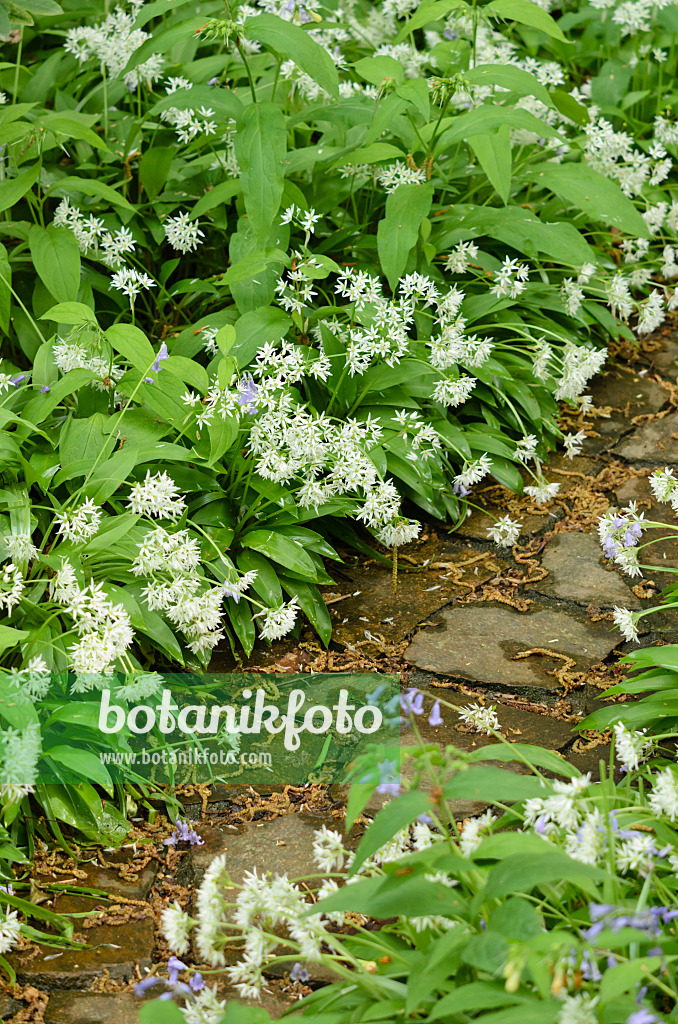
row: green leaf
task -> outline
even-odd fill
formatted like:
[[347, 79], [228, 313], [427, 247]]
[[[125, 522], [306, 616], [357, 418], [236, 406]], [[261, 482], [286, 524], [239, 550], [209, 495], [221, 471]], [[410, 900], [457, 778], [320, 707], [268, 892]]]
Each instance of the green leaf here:
[[29, 632], [12, 627], [0, 625], [0, 653], [1, 653], [21, 642], [29, 636]]
[[242, 189], [241, 184], [239, 180], [230, 180], [218, 184], [212, 188], [200, 199], [196, 202], [191, 211], [191, 219], [197, 219], [205, 213], [217, 207], [227, 205], [233, 197], [239, 194]]
[[11, 288], [12, 275], [7, 251], [4, 245], [0, 244], [0, 332], [8, 333], [10, 321], [10, 312], [12, 295]]
[[538, 80], [534, 75], [513, 65], [488, 64], [476, 66], [464, 73], [464, 77], [469, 84], [483, 87], [496, 86], [513, 92], [520, 96], [533, 95], [548, 107], [554, 107], [554, 102], [548, 91]]
[[413, 15], [397, 35], [394, 41], [398, 43], [405, 39], [416, 29], [445, 17], [454, 10], [468, 8], [469, 5], [462, 0], [432, 0], [432, 2], [424, 2], [417, 5]]
[[513, 1003], [522, 1002], [522, 998], [515, 994], [507, 992], [503, 985], [493, 984], [486, 982], [474, 982], [455, 989], [436, 1002], [426, 1021], [434, 1021], [444, 1017], [475, 1011], [505, 1006]]
[[520, 23], [537, 29], [561, 42], [572, 44], [572, 41], [567, 39], [555, 21], [545, 10], [529, 0], [493, 0], [484, 9], [484, 13]]
[[143, 374], [147, 374], [156, 358], [156, 353], [144, 333], [138, 327], [128, 324], [117, 324], [106, 330], [106, 337], [114, 349], [121, 355], [133, 366]]
[[522, 173], [524, 178], [544, 187], [559, 196], [565, 202], [584, 212], [594, 223], [601, 222], [613, 225], [629, 235], [646, 238], [650, 237], [648, 228], [632, 201], [625, 195], [616, 183], [583, 163], [552, 164], [547, 162]]
[[313, 581], [316, 579], [316, 568], [312, 560], [302, 546], [276, 532], [258, 529], [251, 531], [242, 537], [241, 543], [244, 548], [251, 548], [262, 553], [287, 569]]
[[237, 417], [226, 417], [216, 416], [209, 424], [210, 450], [209, 466], [213, 466], [230, 448], [238, 437], [239, 423]]
[[247, 366], [259, 350], [266, 344], [279, 341], [286, 335], [292, 326], [292, 319], [278, 307], [265, 306], [244, 313], [235, 323], [236, 341], [230, 353], [236, 360], [240, 368]]
[[83, 178], [76, 176], [66, 176], [58, 180], [48, 191], [48, 195], [55, 193], [63, 192], [68, 195], [81, 194], [99, 198], [132, 213], [136, 212], [134, 207], [112, 187], [95, 179]]
[[140, 1024], [185, 1024], [185, 1018], [176, 1003], [157, 1000], [159, 999], [150, 999], [141, 1005], [139, 1011], [139, 1020]]
[[389, 842], [396, 833], [428, 810], [431, 805], [427, 794], [417, 791], [410, 791], [398, 797], [381, 809], [362, 838], [359, 845], [349, 872], [349, 877], [353, 876], [365, 860], [371, 856], [382, 846]]
[[177, 152], [175, 147], [162, 147], [158, 146], [146, 150], [141, 159], [139, 166], [139, 179], [143, 188], [150, 199], [154, 199], [163, 189], [169, 173], [173, 159]]
[[42, 320], [47, 320], [54, 321], [60, 324], [75, 325], [87, 323], [96, 324], [96, 316], [94, 311], [88, 306], [79, 302], [62, 302], [53, 306], [39, 318]]
[[326, 49], [317, 43], [300, 27], [271, 14], [264, 13], [254, 17], [247, 18], [242, 29], [247, 38], [257, 40], [266, 46], [290, 59], [328, 93], [335, 98], [339, 98], [339, 82], [337, 69]]
[[63, 10], [60, 5], [52, 0], [22, 0], [21, 6], [28, 10], [31, 14], [38, 15], [55, 15], [62, 14]]
[[465, 770], [460, 770], [443, 786], [446, 799], [464, 799], [469, 800], [510, 803], [538, 796], [544, 791], [539, 778], [529, 775], [524, 776], [492, 766], [475, 765]]
[[555, 752], [533, 745], [516, 743], [508, 747], [504, 744], [500, 744], [482, 747], [472, 751], [468, 756], [470, 762], [493, 760], [498, 760], [503, 762], [515, 761], [525, 763], [525, 759], [537, 766], [558, 774], [572, 778], [579, 778], [581, 773], [564, 758], [559, 757]]
[[84, 486], [85, 495], [92, 498], [97, 505], [103, 504], [131, 474], [138, 461], [138, 450], [125, 448], [117, 451], [104, 462], [99, 464], [87, 482]]
[[433, 184], [402, 184], [387, 197], [384, 218], [379, 222], [377, 234], [377, 248], [382, 267], [391, 288], [395, 293], [398, 281], [405, 270], [410, 252], [417, 240], [421, 223], [430, 211], [433, 195]]
[[575, 860], [558, 850], [545, 849], [541, 857], [527, 858], [522, 854], [511, 855], [493, 867], [490, 872], [484, 894], [486, 899], [500, 898], [514, 892], [529, 892], [537, 885], [566, 881], [576, 884], [584, 883], [584, 888], [590, 890], [591, 881], [603, 881], [608, 877], [605, 871]]
[[658, 956], [647, 956], [642, 958], [625, 962], [606, 970], [600, 983], [599, 998], [601, 1006], [605, 1006], [614, 999], [636, 987], [638, 983], [651, 976], [662, 965], [662, 958]]
[[392, 81], [399, 84], [404, 82], [404, 73], [400, 64], [397, 60], [391, 57], [382, 55], [375, 57], [365, 57], [355, 62], [354, 67], [358, 74], [366, 81], [379, 87], [383, 81]]
[[510, 192], [512, 164], [511, 141], [511, 129], [505, 124], [492, 134], [484, 134], [472, 136], [467, 139], [487, 177], [506, 205], [508, 201]]
[[[243, 191], [246, 210], [257, 242], [262, 246], [266, 244], [278, 213], [284, 185], [284, 161], [286, 150], [286, 129], [284, 116], [279, 106], [268, 102], [260, 102], [247, 107], [240, 128], [235, 137], [235, 151], [241, 171], [240, 179]], [[270, 17], [277, 22], [273, 16], [261, 15], [260, 18]]]
[[107, 788], [111, 782], [110, 775], [98, 756], [92, 752], [81, 748], [63, 745], [59, 745], [43, 751], [44, 755], [53, 759], [68, 768], [83, 780], [90, 780]]
[[35, 270], [50, 294], [60, 302], [68, 302], [76, 299], [80, 285], [80, 253], [76, 239], [69, 229], [51, 225], [45, 229], [36, 224], [32, 226], [29, 232], [29, 245]]
[[296, 596], [300, 607], [311, 623], [325, 646], [327, 647], [331, 638], [332, 626], [329, 611], [316, 585], [292, 579], [281, 573], [280, 580], [284, 589], [289, 596]]
[[597, 263], [597, 255], [573, 225], [565, 221], [543, 222], [530, 211], [512, 205], [502, 209], [459, 204], [454, 207], [452, 223], [459, 228], [452, 235], [444, 237], [444, 247], [463, 239], [474, 239], [484, 234], [497, 239], [528, 256], [535, 256], [541, 253], [549, 256], [556, 262], [578, 267], [585, 262]]
[[15, 177], [0, 182], [0, 212], [8, 209], [14, 206], [32, 187], [38, 179], [40, 168], [39, 164], [35, 164], [27, 170]]
[[63, 134], [69, 138], [84, 141], [97, 149], [108, 151], [108, 145], [84, 122], [91, 119], [96, 122], [97, 118], [90, 115], [80, 114], [72, 110], [67, 113], [56, 112], [41, 116], [41, 127], [58, 134]]
[[397, 87], [396, 94], [401, 98], [406, 100], [416, 108], [425, 123], [429, 121], [430, 117], [430, 103], [429, 88], [427, 82], [422, 78], [409, 79]]

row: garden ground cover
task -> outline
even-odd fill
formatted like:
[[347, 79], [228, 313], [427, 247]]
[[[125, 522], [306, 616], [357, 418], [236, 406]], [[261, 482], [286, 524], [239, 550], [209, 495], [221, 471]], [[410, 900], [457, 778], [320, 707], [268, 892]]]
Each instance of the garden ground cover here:
[[[646, 478], [654, 468], [678, 464], [675, 431], [678, 343], [670, 332], [637, 349], [621, 352], [591, 389], [597, 414], [587, 421], [587, 452], [551, 466], [565, 478], [560, 498], [545, 508], [504, 492], [486, 494], [486, 504], [508, 507], [528, 525], [517, 546], [499, 557], [485, 542], [483, 512], [472, 515], [457, 534], [447, 534], [432, 522], [421, 539], [402, 552], [397, 593], [393, 594], [391, 568], [365, 559], [343, 566], [343, 586], [327, 590], [326, 597], [351, 595], [337, 603], [336, 639], [327, 653], [309, 634], [298, 643], [280, 640], [270, 648], [260, 645], [244, 666], [228, 660], [219, 667], [282, 671], [401, 671], [404, 685], [413, 684], [434, 698], [443, 690], [454, 705], [476, 700], [495, 707], [506, 738], [558, 752], [580, 770], [598, 773], [600, 761], [610, 763], [610, 731], [572, 729], [593, 709], [614, 707], [617, 699], [601, 700], [602, 692], [625, 677], [618, 655], [635, 646], [623, 643], [612, 623], [612, 606], [642, 607], [652, 603], [663, 580], [648, 573], [640, 587], [604, 563], [595, 531], [600, 514], [635, 497], [653, 519], [666, 514], [654, 500]], [[33, 866], [32, 879], [49, 906], [65, 913], [97, 911], [83, 936], [113, 946], [52, 956], [54, 950], [28, 942], [10, 957], [21, 986], [7, 991], [3, 1012], [17, 1014], [22, 1007], [43, 1006], [45, 1024], [136, 1023], [140, 1002], [133, 987], [147, 969], [162, 975], [169, 953], [160, 923], [161, 910], [177, 898], [185, 908], [194, 904], [196, 887], [213, 858], [226, 851], [234, 880], [253, 867], [299, 875], [312, 871], [311, 848], [317, 827], [341, 828], [346, 806], [342, 787], [273, 788], [255, 793], [235, 778], [233, 787], [187, 787], [180, 796], [185, 812], [205, 840], [205, 846], [174, 850], [160, 845], [174, 828], [161, 811], [152, 826], [141, 819], [120, 852], [82, 848], [83, 862], [72, 861], [63, 851], [46, 849]], [[220, 981], [220, 995], [252, 1009], [261, 1004], [274, 1018], [331, 975], [309, 964], [311, 986], [291, 979], [283, 966], [269, 974], [262, 1002], [246, 999]], [[467, 731], [448, 717], [440, 727], [423, 726], [423, 740], [473, 750], [495, 740]], [[644, 621], [643, 645], [670, 642], [678, 631], [678, 621], [667, 612]], [[549, 645], [527, 643], [524, 630], [534, 616], [552, 616], [543, 635]], [[451, 804], [458, 822], [485, 811], [489, 802], [458, 799]], [[352, 848], [383, 800], [376, 798], [349, 834]], [[676, 544], [669, 539], [659, 550], [658, 561], [678, 567]], [[98, 898], [72, 894], [75, 885], [100, 889]], [[657, 452], [656, 431], [662, 430], [664, 448]], [[455, 615], [465, 619], [462, 629], [452, 627]], [[199, 955], [182, 960], [201, 966]], [[489, 631], [481, 625], [486, 615], [492, 619]]]

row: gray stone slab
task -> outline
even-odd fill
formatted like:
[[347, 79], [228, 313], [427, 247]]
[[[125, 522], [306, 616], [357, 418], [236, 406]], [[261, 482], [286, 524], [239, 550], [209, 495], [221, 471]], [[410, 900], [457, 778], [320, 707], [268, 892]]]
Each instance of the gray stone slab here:
[[611, 631], [608, 623], [590, 622], [572, 611], [541, 607], [522, 614], [509, 607], [483, 604], [462, 606], [443, 610], [440, 615], [442, 626], [419, 633], [408, 649], [406, 656], [409, 662], [422, 670], [505, 689], [521, 688], [547, 690], [557, 690], [560, 684], [556, 678], [547, 674], [544, 669], [554, 670], [562, 665], [562, 660], [536, 655], [519, 660], [511, 660], [516, 654], [534, 648], [542, 648], [573, 658], [576, 669], [584, 669], [607, 656], [620, 641], [619, 633]]
[[543, 580], [530, 585], [534, 590], [546, 595], [575, 602], [584, 606], [592, 604], [602, 608], [616, 606], [637, 609], [642, 608], [642, 602], [632, 591], [631, 586], [617, 571], [606, 564], [597, 535], [592, 533], [564, 532], [550, 538], [541, 560], [541, 566], [548, 571], [548, 576]]
[[668, 397], [664, 388], [656, 382], [618, 368], [611, 368], [595, 380], [590, 390], [594, 406], [598, 409], [608, 410], [609, 416], [598, 416], [591, 420], [598, 437], [588, 437], [584, 443], [583, 450], [585, 454], [598, 454], [608, 449], [613, 442], [631, 427], [631, 420], [640, 415], [655, 414], [665, 405]]
[[678, 464], [678, 413], [672, 413], [662, 418], [654, 420], [641, 425], [612, 449], [613, 454], [631, 461], [636, 461], [655, 466], [674, 465]]

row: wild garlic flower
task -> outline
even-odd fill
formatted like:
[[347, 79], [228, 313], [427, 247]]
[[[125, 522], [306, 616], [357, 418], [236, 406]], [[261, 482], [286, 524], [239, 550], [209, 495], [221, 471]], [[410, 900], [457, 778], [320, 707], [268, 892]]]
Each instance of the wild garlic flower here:
[[673, 470], [666, 467], [662, 470], [658, 470], [652, 473], [649, 477], [649, 481], [654, 497], [659, 501], [663, 503], [669, 502], [675, 510], [678, 511], [678, 482], [675, 478]]
[[330, 874], [342, 870], [349, 855], [344, 847], [340, 833], [335, 830], [330, 830], [323, 824], [320, 829], [315, 831], [312, 849], [314, 862], [320, 871]]
[[127, 677], [124, 685], [119, 688], [116, 695], [124, 700], [132, 702], [140, 701], [155, 696], [163, 689], [165, 682], [162, 676], [154, 672], [132, 674]]
[[37, 776], [37, 764], [41, 753], [42, 743], [40, 725], [34, 723], [21, 730], [10, 727], [0, 733], [0, 801], [8, 800], [14, 802], [33, 792]]
[[553, 500], [557, 495], [560, 489], [560, 483], [556, 482], [549, 483], [542, 475], [538, 476], [534, 485], [528, 485], [524, 487], [524, 492], [531, 497], [532, 497], [537, 505], [545, 504]]
[[289, 602], [283, 603], [278, 607], [266, 609], [257, 616], [263, 619], [260, 628], [260, 638], [267, 640], [276, 640], [288, 634], [295, 624], [299, 607], [296, 595]]
[[663, 294], [655, 288], [650, 294], [647, 300], [640, 306], [638, 320], [636, 326], [636, 332], [639, 334], [646, 334], [654, 331], [665, 321], [665, 300]]
[[464, 403], [472, 392], [477, 383], [477, 378], [464, 376], [454, 380], [445, 379], [438, 382], [435, 386], [431, 397], [435, 401], [440, 402], [443, 406], [455, 408]]
[[522, 524], [513, 520], [507, 515], [498, 519], [492, 526], [488, 527], [487, 532], [488, 536], [500, 547], [511, 547], [518, 541], [522, 528]]
[[32, 701], [42, 700], [50, 689], [51, 675], [46, 663], [42, 657], [38, 655], [30, 659], [27, 666], [21, 669], [15, 668], [10, 669], [10, 685], [18, 690]]
[[646, 729], [638, 731], [630, 731], [622, 722], [617, 722], [614, 727], [615, 756], [622, 766], [622, 772], [634, 771], [644, 762], [649, 760], [654, 752], [655, 744], [652, 738], [646, 738]]
[[479, 817], [468, 819], [465, 823], [459, 841], [459, 847], [463, 857], [469, 858], [480, 846], [483, 838], [482, 833], [487, 831], [498, 818], [489, 811], [487, 811]]
[[4, 608], [10, 616], [13, 609], [20, 601], [25, 586], [24, 577], [20, 569], [10, 562], [0, 568], [0, 609]]
[[461, 719], [467, 726], [471, 727], [471, 731], [483, 733], [490, 735], [493, 731], [497, 731], [501, 729], [496, 712], [495, 706], [483, 707], [477, 703], [464, 707], [456, 708]]
[[148, 469], [144, 481], [134, 484], [131, 488], [127, 507], [135, 513], [151, 517], [174, 519], [181, 515], [185, 508], [185, 500], [183, 496], [179, 496], [179, 489], [170, 476], [165, 472], [160, 472], [153, 474]]
[[529, 273], [527, 265], [507, 256], [504, 260], [500, 269], [494, 273], [494, 283], [490, 290], [495, 295], [500, 298], [505, 296], [516, 298], [524, 291]]
[[161, 914], [161, 926], [163, 934], [171, 950], [178, 955], [184, 954], [189, 950], [190, 933], [195, 921], [182, 909], [176, 899], [174, 903], [164, 909]]
[[598, 373], [606, 360], [607, 354], [605, 349], [590, 349], [584, 346], [575, 346], [568, 343], [562, 352], [563, 365], [561, 378], [555, 392], [556, 400], [569, 400], [573, 401], [581, 395], [591, 377]]
[[102, 509], [94, 503], [89, 497], [83, 504], [72, 510], [67, 510], [55, 514], [54, 520], [58, 527], [59, 534], [66, 539], [78, 544], [93, 538], [98, 532], [102, 516]]
[[567, 456], [570, 460], [575, 456], [581, 453], [583, 443], [586, 438], [586, 433], [582, 430], [574, 434], [569, 433], [564, 436], [563, 441]]
[[21, 930], [21, 926], [18, 917], [18, 911], [10, 911], [8, 907], [5, 911], [0, 910], [0, 954], [5, 954], [17, 944]]
[[667, 767], [654, 776], [652, 790], [648, 798], [648, 802], [653, 813], [658, 817], [668, 817], [670, 821], [675, 822], [678, 817], [678, 780], [672, 768]]
[[188, 530], [180, 530], [175, 533], [170, 533], [161, 526], [158, 526], [146, 534], [139, 545], [139, 549], [132, 566], [132, 574], [139, 576], [150, 576], [156, 572], [179, 573], [187, 573], [197, 568], [200, 563], [200, 545], [198, 540], [190, 535]]
[[4, 536], [4, 542], [11, 558], [16, 563], [22, 563], [31, 561], [39, 555], [39, 552], [33, 543], [31, 535], [27, 533], [11, 533]]
[[591, 999], [588, 994], [577, 994], [573, 996], [566, 995], [557, 1016], [557, 1024], [598, 1024], [599, 1019], [596, 1009], [597, 998]]
[[382, 169], [377, 175], [377, 180], [387, 194], [395, 192], [398, 187], [403, 184], [422, 184], [426, 182], [426, 172], [424, 168], [420, 169], [414, 167], [410, 167], [402, 161], [396, 161], [396, 162]]
[[122, 291], [130, 300], [132, 305], [136, 297], [141, 291], [155, 286], [155, 282], [146, 273], [138, 271], [132, 268], [124, 267], [112, 275], [111, 280], [111, 286], [117, 290]]
[[636, 618], [632, 612], [626, 609], [615, 606], [613, 612], [613, 622], [617, 625], [627, 641], [638, 641], [638, 629], [636, 623]]
[[204, 238], [204, 233], [199, 228], [198, 221], [192, 221], [189, 213], [182, 211], [176, 215], [169, 217], [165, 220], [163, 227], [166, 238], [175, 250], [184, 253], [195, 252], [201, 243], [199, 239]]
[[464, 273], [467, 269], [472, 260], [478, 256], [479, 250], [477, 246], [473, 243], [468, 241], [466, 242], [462, 241], [457, 244], [446, 258], [444, 263], [445, 269], [453, 273]]

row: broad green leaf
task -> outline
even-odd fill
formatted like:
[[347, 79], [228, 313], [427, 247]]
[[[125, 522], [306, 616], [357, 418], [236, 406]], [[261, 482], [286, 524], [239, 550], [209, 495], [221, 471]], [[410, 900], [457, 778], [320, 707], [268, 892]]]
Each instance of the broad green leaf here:
[[564, 758], [559, 757], [555, 752], [544, 748], [528, 744], [512, 744], [510, 748], [503, 744], [485, 746], [472, 751], [468, 756], [468, 760], [472, 762], [490, 760], [525, 762], [525, 759], [536, 766], [558, 774], [573, 778], [580, 777], [580, 772]]
[[648, 228], [632, 201], [624, 194], [618, 184], [583, 163], [573, 163], [556, 164], [547, 162], [523, 172], [524, 178], [553, 192], [565, 202], [584, 212], [594, 223], [601, 222], [613, 225], [629, 235], [645, 238], [650, 237]]
[[42, 320], [47, 320], [54, 321], [60, 324], [75, 325], [86, 323], [96, 324], [96, 316], [94, 311], [88, 306], [79, 302], [62, 302], [53, 306], [39, 318]]
[[332, 630], [332, 625], [329, 612], [320, 592], [315, 585], [292, 579], [281, 572], [280, 580], [284, 589], [289, 596], [296, 596], [299, 605], [315, 629], [326, 648], [331, 638]]
[[402, 184], [387, 197], [384, 217], [379, 223], [377, 233], [377, 247], [382, 268], [394, 293], [399, 279], [405, 271], [410, 253], [417, 240], [421, 223], [430, 211], [433, 197], [433, 184]]
[[426, 1021], [434, 1021], [444, 1017], [475, 1011], [500, 1007], [522, 1002], [524, 998], [512, 993], [507, 992], [503, 984], [492, 984], [488, 982], [475, 982], [463, 985], [438, 1000], [434, 1005]]
[[470, 7], [462, 0], [429, 0], [417, 5], [412, 16], [400, 31], [394, 41], [398, 43], [405, 39], [416, 29], [445, 17], [453, 11]]
[[66, 176], [58, 180], [48, 191], [49, 195], [62, 192], [68, 195], [81, 194], [99, 198], [130, 212], [136, 212], [134, 207], [112, 187], [96, 179], [84, 178], [76, 176]]
[[297, 573], [307, 579], [315, 581], [316, 577], [316, 568], [312, 560], [302, 546], [274, 531], [260, 529], [248, 532], [241, 539], [242, 547], [251, 548], [260, 552], [291, 571]]
[[[243, 191], [246, 210], [256, 239], [262, 247], [266, 244], [279, 211], [284, 182], [284, 161], [286, 150], [286, 129], [284, 116], [279, 106], [269, 102], [259, 102], [246, 108], [241, 127], [235, 138], [235, 151], [241, 171], [240, 179]], [[273, 16], [262, 15], [258, 18], [270, 17], [277, 22]]]
[[29, 191], [38, 179], [40, 168], [40, 164], [35, 164], [27, 170], [13, 178], [10, 178], [0, 182], [0, 212], [11, 208]]
[[512, 157], [511, 152], [511, 129], [505, 124], [492, 134], [484, 134], [472, 136], [466, 140], [473, 150], [483, 170], [491, 183], [505, 204], [508, 202], [511, 184]]
[[29, 632], [12, 627], [0, 625], [0, 652], [3, 652], [25, 639], [29, 636]]
[[69, 229], [51, 225], [45, 229], [36, 224], [31, 227], [29, 234], [29, 245], [35, 270], [50, 294], [60, 302], [68, 302], [76, 299], [80, 285], [80, 251], [75, 237]]
[[144, 190], [150, 199], [154, 199], [163, 190], [174, 157], [177, 151], [175, 147], [162, 147], [158, 146], [145, 150], [139, 165], [139, 179]]
[[244, 33], [247, 38], [257, 40], [266, 46], [290, 59], [328, 93], [336, 99], [339, 95], [339, 82], [337, 69], [328, 51], [312, 39], [305, 30], [289, 21], [285, 21], [273, 14], [264, 13], [247, 19], [244, 24]]
[[570, 44], [574, 41], [567, 39], [555, 21], [546, 11], [531, 0], [492, 0], [492, 2], [485, 6], [483, 13], [518, 22], [540, 30], [558, 41]]
[[647, 956], [642, 958], [618, 964], [605, 971], [600, 983], [599, 996], [601, 1007], [606, 1005], [621, 995], [635, 988], [641, 982], [649, 977], [661, 967], [663, 959], [659, 956]]
[[398, 797], [381, 809], [362, 838], [357, 850], [348, 875], [353, 876], [365, 860], [371, 856], [381, 847], [391, 840], [396, 833], [431, 808], [429, 795], [418, 791], [410, 791]]
[[269, 560], [258, 551], [246, 549], [239, 553], [236, 559], [238, 568], [243, 572], [256, 571], [257, 575], [252, 585], [252, 590], [269, 606], [274, 606], [283, 602], [282, 589], [276, 572]]
[[67, 469], [81, 460], [90, 460], [93, 465], [99, 454], [107, 448], [109, 454], [117, 444], [117, 439], [111, 436], [104, 437], [104, 427], [108, 418], [101, 413], [96, 413], [91, 417], [68, 420], [62, 429], [59, 438], [59, 452], [62, 468]]
[[85, 141], [97, 149], [108, 150], [107, 144], [89, 126], [85, 121], [96, 122], [97, 117], [77, 113], [73, 111], [48, 113], [42, 117], [41, 124], [47, 130], [67, 136], [68, 138]]
[[64, 745], [60, 745], [43, 750], [44, 756], [52, 758], [72, 771], [83, 780], [90, 780], [96, 784], [108, 787], [111, 781], [110, 776], [106, 768], [101, 762], [99, 756], [88, 750], [76, 747]]
[[515, 892], [529, 892], [538, 885], [565, 881], [581, 885], [590, 891], [592, 881], [602, 882], [608, 877], [606, 872], [570, 858], [562, 851], [545, 849], [541, 857], [527, 858], [522, 854], [516, 854], [506, 858], [491, 869], [484, 894], [486, 899], [496, 899]]
[[138, 327], [128, 324], [117, 324], [106, 330], [106, 337], [114, 349], [128, 361], [134, 367], [145, 375], [149, 372], [156, 359], [157, 355], [144, 333]]
[[365, 57], [355, 62], [354, 67], [358, 74], [366, 81], [379, 87], [384, 80], [396, 82], [398, 85], [404, 81], [404, 73], [399, 62], [391, 57], [382, 55], [375, 57]]
[[443, 241], [444, 248], [462, 239], [475, 239], [480, 235], [486, 235], [499, 240], [527, 256], [547, 255], [555, 262], [578, 267], [585, 262], [597, 263], [597, 254], [573, 225], [566, 221], [544, 222], [530, 211], [512, 205], [502, 209], [461, 204], [456, 204], [449, 223], [459, 228], [453, 234], [445, 235]]
[[191, 218], [196, 219], [216, 207], [224, 206], [230, 202], [230, 200], [241, 192], [242, 188], [241, 184], [239, 180], [230, 180], [218, 184], [212, 188], [200, 199], [196, 202], [191, 211]]
[[420, 114], [423, 121], [426, 123], [430, 120], [430, 103], [429, 88], [425, 79], [421, 78], [410, 79], [397, 86], [396, 92], [399, 97], [406, 100], [414, 106]]
[[239, 422], [237, 417], [230, 416], [223, 418], [218, 414], [209, 424], [210, 450], [209, 466], [213, 466], [230, 448], [237, 439], [239, 431]]
[[469, 84], [480, 86], [497, 86], [505, 90], [509, 90], [520, 96], [533, 95], [548, 107], [554, 107], [554, 101], [546, 88], [538, 80], [534, 75], [516, 66], [508, 64], [483, 64], [475, 67], [464, 73], [464, 77]]
[[26, 405], [22, 419], [28, 419], [41, 424], [67, 396], [74, 393], [84, 386], [92, 382], [93, 378], [92, 372], [84, 368], [76, 368], [67, 372], [61, 379], [50, 385], [50, 391], [44, 394], [39, 394]]
[[96, 505], [100, 505], [110, 497], [128, 478], [138, 462], [138, 450], [126, 448], [117, 451], [107, 459], [98, 465], [84, 486], [84, 492], [87, 496], [92, 498]]
[[9, 332], [11, 299], [12, 298], [11, 287], [12, 275], [7, 250], [4, 245], [0, 244], [0, 331], [5, 333]]
[[259, 350], [266, 344], [279, 341], [286, 335], [292, 326], [292, 321], [288, 314], [276, 307], [267, 306], [246, 312], [235, 322], [236, 341], [229, 353], [237, 360], [239, 368], [247, 366]]
[[500, 801], [504, 804], [539, 796], [543, 791], [539, 778], [530, 775], [524, 776], [508, 770], [503, 770], [494, 766], [474, 765], [464, 770], [460, 770], [444, 785], [446, 799], [460, 799], [482, 801]]

